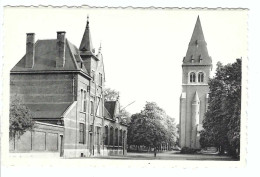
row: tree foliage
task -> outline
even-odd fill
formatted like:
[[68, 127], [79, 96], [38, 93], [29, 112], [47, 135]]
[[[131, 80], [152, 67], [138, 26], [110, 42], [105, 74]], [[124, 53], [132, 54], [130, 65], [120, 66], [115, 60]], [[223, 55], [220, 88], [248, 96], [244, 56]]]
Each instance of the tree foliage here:
[[34, 125], [34, 121], [32, 119], [32, 115], [30, 111], [26, 106], [21, 103], [20, 99], [16, 98], [12, 100], [11, 99], [10, 109], [9, 128], [9, 138], [12, 139], [15, 137], [20, 138], [20, 136], [24, 134], [27, 130], [31, 130], [32, 129]]
[[109, 88], [105, 88], [104, 91], [104, 97], [106, 101], [116, 101], [117, 100], [119, 96], [119, 92], [113, 89]]
[[143, 110], [139, 113], [132, 115], [131, 120], [128, 127], [128, 145], [142, 145], [148, 147], [156, 147], [163, 143], [175, 144], [177, 139], [177, 131], [175, 121], [174, 119], [166, 115], [165, 111], [158, 107], [156, 103], [152, 102], [147, 102]]
[[239, 151], [240, 143], [240, 128], [241, 106], [241, 59], [237, 59], [235, 63], [223, 66], [220, 62], [217, 64], [217, 68], [215, 77], [209, 81], [209, 86], [210, 90], [209, 97], [209, 103], [208, 110], [205, 115], [205, 118], [203, 122], [203, 126], [204, 130], [201, 133], [200, 143], [202, 147], [206, 147], [213, 146], [220, 148], [222, 150], [228, 150], [229, 152], [233, 152], [238, 149]]
[[[113, 89], [109, 88], [105, 88], [104, 91], [104, 95], [105, 101], [115, 101], [119, 99], [119, 92]], [[125, 123], [129, 123], [130, 121], [131, 114], [124, 109], [121, 108], [123, 107], [120, 107], [118, 115], [116, 115], [116, 117], [120, 117], [121, 119], [125, 121]]]

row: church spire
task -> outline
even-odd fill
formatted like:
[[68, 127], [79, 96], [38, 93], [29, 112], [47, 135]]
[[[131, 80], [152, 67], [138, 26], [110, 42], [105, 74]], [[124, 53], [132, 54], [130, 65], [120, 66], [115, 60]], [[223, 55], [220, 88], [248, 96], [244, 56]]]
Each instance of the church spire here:
[[207, 44], [205, 40], [201, 24], [200, 18], [198, 15], [197, 19], [189, 44], [187, 52], [185, 57], [183, 61], [183, 65], [211, 65], [211, 59], [208, 53], [207, 46]]
[[85, 31], [80, 45], [79, 50], [82, 52], [89, 52], [93, 53], [94, 52], [91, 38], [89, 26], [89, 16], [87, 16], [87, 22]]

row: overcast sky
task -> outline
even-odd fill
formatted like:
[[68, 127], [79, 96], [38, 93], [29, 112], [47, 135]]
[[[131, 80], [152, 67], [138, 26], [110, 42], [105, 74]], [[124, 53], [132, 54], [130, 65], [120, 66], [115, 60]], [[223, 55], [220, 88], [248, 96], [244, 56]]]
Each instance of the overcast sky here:
[[55, 39], [57, 31], [66, 31], [66, 36], [68, 40], [77, 46], [79, 46], [85, 29], [87, 16], [89, 15], [92, 40], [94, 46], [97, 50], [101, 41], [104, 60], [106, 81], [105, 85], [120, 92], [121, 105], [124, 106], [134, 101], [136, 102], [126, 108], [132, 114], [140, 111], [144, 106], [146, 101], [154, 101], [178, 122], [179, 120], [179, 99], [181, 92], [182, 60], [186, 53], [188, 46], [196, 21], [198, 14], [200, 18], [206, 42], [207, 42], [209, 54], [212, 58], [213, 64], [212, 77], [215, 71], [215, 65], [219, 61], [225, 64], [235, 62], [236, 58], [247, 58], [247, 11], [243, 10], [208, 10], [146, 9], [105, 9], [99, 8], [95, 9], [83, 8], [65, 8], [61, 9], [55, 8], [6, 8], [4, 14], [4, 60], [5, 68], [4, 72], [5, 80], [9, 81], [9, 71], [21, 58], [25, 53], [25, 49], [26, 33], [33, 32], [36, 34], [36, 39]]

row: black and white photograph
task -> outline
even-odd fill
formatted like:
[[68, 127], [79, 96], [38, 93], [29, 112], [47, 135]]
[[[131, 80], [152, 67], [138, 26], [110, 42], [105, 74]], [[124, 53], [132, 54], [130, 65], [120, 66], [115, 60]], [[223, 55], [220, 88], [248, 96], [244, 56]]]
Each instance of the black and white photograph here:
[[1, 141], [2, 157], [7, 165], [13, 165], [34, 162], [55, 164], [76, 162], [80, 164], [95, 163], [107, 166], [114, 164], [126, 165], [165, 164], [172, 166], [180, 164], [184, 168], [186, 163], [190, 165], [209, 167], [217, 164], [235, 167], [243, 166], [246, 161], [246, 123], [248, 48], [248, 9], [236, 8], [231, 9], [183, 8], [106, 8], [85, 6], [75, 7], [55, 7], [49, 6], [27, 7], [23, 6], [17, 7], [5, 6], [4, 10], [3, 41], [4, 58], [3, 75], [3, 116], [1, 127], [2, 133]]

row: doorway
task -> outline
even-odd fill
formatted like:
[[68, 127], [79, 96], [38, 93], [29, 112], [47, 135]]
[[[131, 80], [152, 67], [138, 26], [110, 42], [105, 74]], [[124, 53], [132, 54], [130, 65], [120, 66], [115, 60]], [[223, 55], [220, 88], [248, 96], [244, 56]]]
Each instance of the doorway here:
[[64, 145], [63, 140], [63, 135], [60, 135], [60, 157], [63, 157], [64, 153], [64, 146], [63, 143]]

